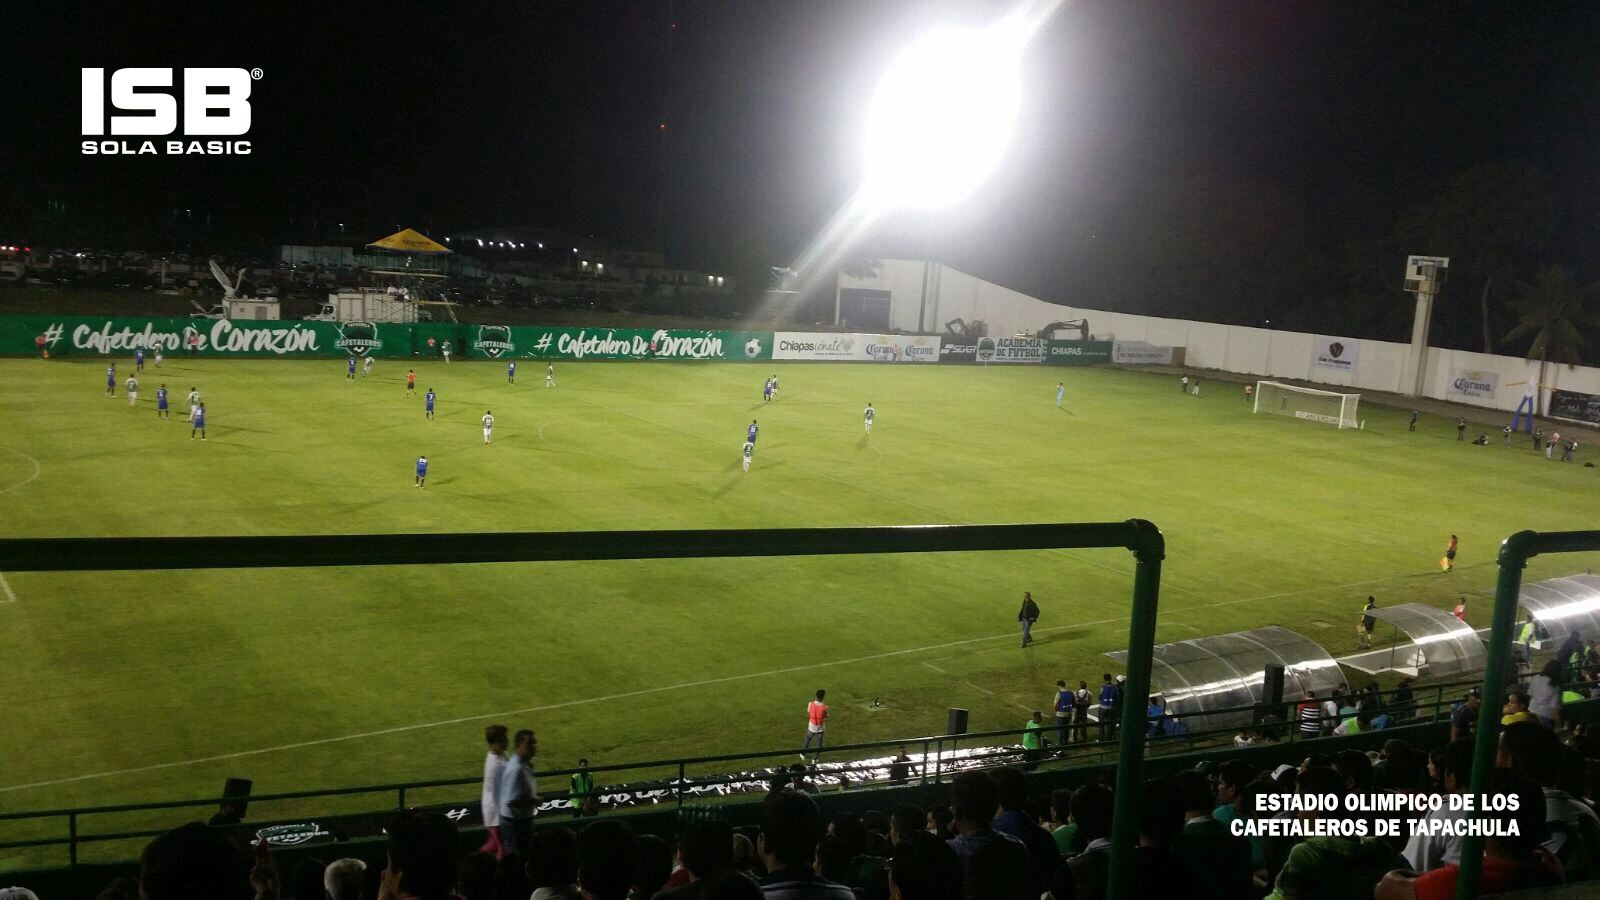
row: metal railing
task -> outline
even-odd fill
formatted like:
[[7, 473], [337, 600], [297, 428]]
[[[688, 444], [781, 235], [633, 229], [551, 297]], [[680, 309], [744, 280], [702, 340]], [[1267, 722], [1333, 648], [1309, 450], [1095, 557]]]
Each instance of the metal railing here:
[[[1536, 555], [1600, 550], [1600, 530], [1541, 533], [1528, 530], [1512, 534], [1502, 542], [1498, 557], [1498, 576], [1474, 750], [1470, 789], [1472, 795], [1483, 796], [1490, 792], [1497, 744], [1498, 721], [1505, 694], [1523, 571], [1528, 560]], [[1473, 900], [1477, 897], [1485, 838], [1470, 832], [1463, 838], [1456, 894], [1457, 900]]]
[[[350, 566], [883, 554], [946, 552], [1122, 548], [1133, 552], [1136, 560], [1126, 662], [1126, 696], [1148, 697], [1165, 540], [1157, 527], [1146, 520], [1134, 519], [1116, 523], [1072, 524], [895, 526], [891, 527], [746, 530], [413, 534], [165, 538], [27, 538], [0, 540], [0, 572]], [[1118, 748], [1108, 898], [1121, 900], [1130, 896], [1137, 834], [1137, 802], [1144, 752], [1144, 708], [1138, 704], [1124, 704]], [[76, 857], [78, 812], [67, 813], [71, 854]]]

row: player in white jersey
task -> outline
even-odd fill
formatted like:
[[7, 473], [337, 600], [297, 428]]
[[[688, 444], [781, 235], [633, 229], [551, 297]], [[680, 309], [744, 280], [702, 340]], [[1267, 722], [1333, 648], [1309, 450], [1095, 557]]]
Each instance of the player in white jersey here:
[[188, 393], [187, 398], [187, 403], [189, 408], [188, 417], [192, 419], [195, 409], [200, 403], [200, 395], [195, 387], [191, 387], [191, 389]]
[[494, 422], [494, 418], [491, 411], [487, 411], [482, 419], [484, 443], [487, 445], [491, 442], [492, 430]]
[[873, 427], [875, 415], [875, 410], [869, 401], [864, 411], [864, 427], [867, 434], [871, 433]]
[[751, 466], [754, 448], [754, 444], [748, 441], [743, 445], [742, 456], [742, 463], [743, 471], [747, 473]]
[[546, 378], [546, 382], [545, 386], [548, 388], [552, 388], [556, 386], [556, 383], [554, 377], [553, 364], [547, 365]]
[[162, 349], [158, 346], [154, 352], [154, 363], [155, 367], [161, 367], [163, 359]]
[[363, 358], [363, 377], [369, 376], [373, 368], [374, 362], [374, 358], [370, 355]]
[[135, 377], [130, 375], [126, 381], [126, 388], [129, 400], [129, 405], [135, 405], [137, 401], [138, 382]]

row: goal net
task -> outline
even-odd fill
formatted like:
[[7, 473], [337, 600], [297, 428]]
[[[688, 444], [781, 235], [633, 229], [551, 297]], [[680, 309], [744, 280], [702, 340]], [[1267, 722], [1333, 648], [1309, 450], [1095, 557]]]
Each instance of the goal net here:
[[1282, 415], [1335, 426], [1339, 429], [1364, 427], [1358, 416], [1359, 394], [1342, 393], [1305, 388], [1271, 381], [1258, 381], [1254, 394], [1254, 412]]

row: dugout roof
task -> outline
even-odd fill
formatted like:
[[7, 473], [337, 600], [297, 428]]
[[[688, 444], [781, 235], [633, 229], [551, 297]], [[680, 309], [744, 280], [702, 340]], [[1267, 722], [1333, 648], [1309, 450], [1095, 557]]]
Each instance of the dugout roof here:
[[1407, 603], [1366, 611], [1376, 620], [1390, 625], [1410, 642], [1396, 640], [1391, 646], [1345, 658], [1344, 663], [1369, 673], [1392, 671], [1414, 676], [1424, 675], [1442, 677], [1478, 674], [1485, 670], [1485, 646], [1475, 630], [1447, 611], [1418, 603]]
[[[1324, 697], [1345, 681], [1340, 668], [1327, 651], [1311, 639], [1278, 625], [1241, 632], [1185, 640], [1154, 647], [1152, 687], [1165, 698], [1171, 717], [1188, 720], [1192, 730], [1219, 729], [1252, 723], [1250, 710], [1222, 713], [1214, 711], [1263, 703], [1265, 669], [1270, 663], [1285, 667], [1283, 701], [1288, 704], [1303, 699], [1311, 690]], [[1104, 654], [1125, 663], [1126, 650]]]
[[1531, 618], [1539, 623], [1547, 634], [1547, 640], [1559, 643], [1572, 633], [1577, 632], [1586, 640], [1600, 639], [1600, 575], [1585, 574], [1552, 579], [1522, 586], [1518, 602]]

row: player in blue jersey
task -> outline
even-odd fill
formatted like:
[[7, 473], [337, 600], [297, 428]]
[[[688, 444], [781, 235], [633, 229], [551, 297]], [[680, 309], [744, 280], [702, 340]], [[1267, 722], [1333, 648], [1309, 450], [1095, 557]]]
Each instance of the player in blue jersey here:
[[356, 376], [356, 360], [353, 355], [348, 357], [347, 362], [347, 381], [354, 381]]
[[753, 419], [747, 429], [747, 442], [753, 445], [756, 442], [759, 429], [755, 420]]
[[754, 448], [754, 444], [748, 441], [743, 445], [742, 456], [742, 461], [743, 471], [747, 473], [751, 466]]
[[191, 439], [193, 440], [197, 432], [202, 441], [206, 440], [206, 412], [204, 404], [196, 406], [192, 415], [192, 422]]
[[763, 402], [770, 402], [772, 399], [774, 389], [773, 380], [770, 378], [765, 381], [763, 391]]
[[512, 361], [508, 363], [507, 374], [507, 384], [515, 384], [516, 368], [516, 361]]
[[864, 427], [867, 434], [871, 433], [875, 417], [875, 410], [869, 401], [864, 411]]
[[1056, 394], [1056, 404], [1058, 408], [1062, 407], [1064, 396], [1064, 382], [1058, 382]]
[[168, 391], [163, 383], [157, 390], [156, 395], [158, 418], [170, 418]]
[[432, 420], [435, 416], [435, 410], [436, 394], [431, 388], [425, 393], [425, 417]]
[[135, 358], [135, 372], [142, 372], [144, 368], [144, 350], [142, 348], [136, 349]]
[[116, 384], [115, 364], [113, 363], [106, 369], [106, 382], [105, 397], [114, 397]]
[[424, 487], [425, 479], [427, 474], [428, 462], [426, 455], [418, 456], [415, 469], [415, 486], [419, 488]]

